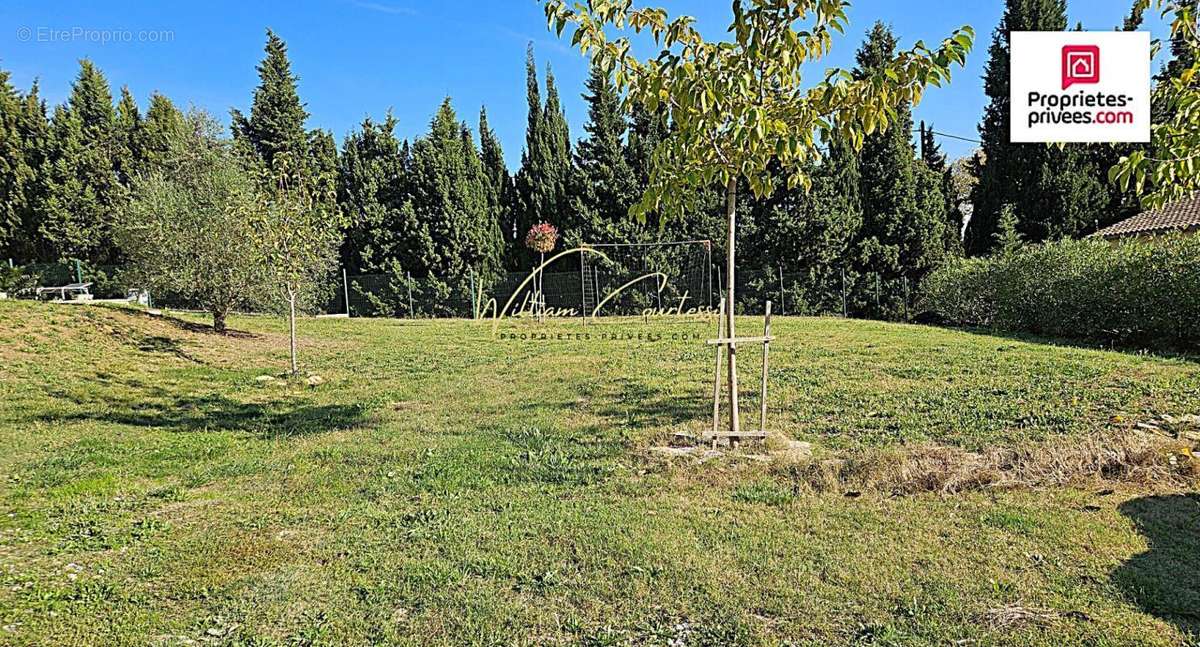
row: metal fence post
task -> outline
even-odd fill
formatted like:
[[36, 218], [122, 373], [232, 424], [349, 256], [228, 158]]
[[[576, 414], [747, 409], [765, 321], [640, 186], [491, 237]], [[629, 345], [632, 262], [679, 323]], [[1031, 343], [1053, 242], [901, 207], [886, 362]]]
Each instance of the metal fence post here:
[[846, 287], [845, 266], [841, 267], [841, 292], [842, 302], [843, 318], [848, 318], [848, 309]]
[[717, 279], [719, 300], [724, 300], [723, 296], [724, 292], [723, 287], [723, 283], [721, 270], [719, 267], [715, 267]]
[[413, 306], [412, 285], [413, 279], [412, 281], [411, 273], [406, 272], [408, 293], [409, 308], [410, 314], [410, 318], [415, 318], [415, 311]]
[[780, 264], [779, 268], [780, 294], [780, 315], [785, 314], [786, 306], [782, 266]]
[[479, 319], [478, 309], [477, 294], [475, 282], [475, 276], [473, 267], [469, 268], [471, 300], [473, 319]]

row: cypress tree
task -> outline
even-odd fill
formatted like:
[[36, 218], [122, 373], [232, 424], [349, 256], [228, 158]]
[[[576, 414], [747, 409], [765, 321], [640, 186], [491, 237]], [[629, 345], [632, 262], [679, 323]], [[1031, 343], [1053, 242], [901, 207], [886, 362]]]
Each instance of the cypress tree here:
[[969, 254], [984, 254], [994, 247], [999, 216], [1004, 205], [1012, 205], [1019, 233], [1030, 242], [1073, 236], [1091, 230], [1097, 220], [1105, 217], [1110, 201], [1108, 189], [1102, 179], [1106, 174], [1095, 165], [1085, 146], [1067, 144], [1064, 148], [1011, 143], [1009, 139], [1010, 100], [1009, 35], [1010, 31], [1061, 31], [1067, 28], [1065, 0], [1007, 0], [1004, 15], [994, 34], [985, 73], [985, 93], [990, 99], [980, 127], [984, 160], [978, 182], [972, 192], [973, 213], [966, 232], [965, 248]]
[[[962, 255], [961, 228], [961, 215], [956, 202], [952, 170], [945, 155], [936, 140], [932, 126], [927, 127], [923, 120], [920, 124], [920, 156], [926, 170], [938, 178], [938, 189], [943, 199], [939, 208], [943, 214], [945, 220], [944, 235], [944, 249], [954, 255]], [[923, 200], [926, 196], [922, 193], [919, 193]], [[933, 204], [930, 200], [929, 205]]]
[[502, 231], [505, 226], [511, 227], [507, 206], [512, 197], [512, 183], [503, 156], [501, 145], [488, 123], [486, 109], [481, 107], [479, 119], [480, 147], [480, 158], [487, 187], [489, 211], [499, 221]]
[[386, 270], [389, 261], [397, 256], [397, 248], [405, 242], [399, 236], [403, 229], [400, 219], [401, 208], [407, 198], [408, 180], [400, 143], [394, 134], [397, 119], [389, 112], [380, 124], [367, 117], [358, 130], [349, 134], [344, 141], [342, 154], [338, 158], [338, 202], [347, 226], [341, 250], [342, 264], [354, 273], [382, 272]]
[[564, 223], [569, 242], [628, 242], [638, 237], [638, 228], [629, 214], [629, 208], [637, 199], [637, 182], [626, 155], [624, 139], [628, 124], [620, 106], [620, 99], [610, 78], [594, 66], [586, 85], [588, 92], [583, 95], [588, 107], [588, 121], [583, 128], [588, 135], [577, 144], [573, 177], [571, 185], [571, 219]]
[[[930, 181], [922, 165], [917, 165], [911, 140], [912, 126], [911, 107], [905, 104], [898, 107], [894, 121], [884, 133], [876, 132], [866, 137], [858, 161], [859, 183], [858, 193], [862, 216], [858, 245], [862, 269], [890, 278], [902, 275], [919, 275], [932, 268], [944, 245], [944, 200], [937, 181]], [[877, 21], [857, 55], [857, 74], [865, 78], [892, 59], [896, 48], [896, 39], [889, 27]], [[935, 199], [926, 199], [929, 192], [936, 192]]]
[[569, 131], [551, 71], [547, 68], [546, 91], [547, 98], [543, 106], [541, 101], [532, 45], [528, 47], [526, 64], [528, 116], [525, 147], [522, 157], [522, 165], [515, 180], [516, 196], [512, 231], [504, 232], [509, 241], [509, 264], [513, 267], [528, 267], [534, 257], [523, 245], [523, 236], [534, 223], [547, 221], [561, 226], [567, 214], [568, 203], [567, 186], [571, 169]]
[[569, 129], [564, 111], [561, 105], [559, 95], [551, 67], [547, 63], [546, 72], [546, 91], [547, 95], [543, 118], [544, 128], [542, 132], [547, 153], [545, 171], [544, 201], [538, 222], [563, 222], [568, 216], [568, 185], [572, 168], [570, 138]]
[[464, 133], [465, 125], [459, 122], [448, 97], [432, 120], [429, 133], [416, 141], [412, 149], [411, 210], [413, 216], [412, 247], [401, 262], [413, 275], [447, 283], [445, 290], [451, 292], [455, 283], [462, 284], [468, 272], [473, 270], [486, 280], [494, 279], [500, 268], [502, 241], [498, 219], [488, 209], [487, 184], [483, 168], [469, 132]]

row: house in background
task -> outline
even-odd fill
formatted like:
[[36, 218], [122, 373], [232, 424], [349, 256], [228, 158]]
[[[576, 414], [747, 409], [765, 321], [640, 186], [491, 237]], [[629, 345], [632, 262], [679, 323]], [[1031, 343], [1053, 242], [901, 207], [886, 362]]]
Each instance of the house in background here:
[[1170, 203], [1158, 209], [1147, 211], [1099, 230], [1090, 236], [1113, 240], [1132, 237], [1152, 237], [1172, 233], [1181, 232], [1191, 235], [1200, 230], [1200, 192], [1189, 198]]

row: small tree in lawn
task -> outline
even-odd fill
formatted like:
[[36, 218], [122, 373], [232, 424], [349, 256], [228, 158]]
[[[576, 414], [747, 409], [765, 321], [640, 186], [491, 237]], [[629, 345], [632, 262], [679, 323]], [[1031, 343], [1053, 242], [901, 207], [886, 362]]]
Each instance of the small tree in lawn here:
[[[829, 54], [834, 32], [845, 33], [847, 1], [841, 0], [733, 0], [729, 41], [707, 42], [686, 15], [670, 21], [664, 9], [634, 9], [631, 0], [590, 0], [569, 5], [567, 0], [544, 0], [549, 25], [561, 35], [568, 24], [574, 25], [572, 40], [626, 95], [626, 104], [640, 104], [653, 113], [665, 107], [673, 127], [654, 153], [648, 189], [632, 212], [643, 220], [648, 212], [660, 209], [665, 216], [680, 215], [704, 189], [718, 182], [725, 188], [727, 231], [727, 334], [734, 339], [736, 205], [739, 182], [744, 182], [757, 197], [769, 197], [781, 180], [770, 169], [777, 162], [788, 187], [809, 186], [808, 168], [818, 154], [819, 139], [831, 140], [834, 135], [858, 148], [866, 134], [885, 129], [897, 120], [897, 106], [918, 103], [926, 87], [949, 81], [951, 65], [963, 65], [974, 38], [973, 29], [964, 26], [933, 51], [920, 43], [858, 77], [845, 70], [830, 70], [814, 84], [802, 84], [803, 67]], [[627, 30], [651, 35], [660, 53], [644, 61], [633, 57], [628, 37], [611, 37]], [[739, 431], [736, 346], [728, 344], [728, 369], [733, 432]]]
[[527, 248], [539, 254], [539, 263], [536, 286], [537, 298], [535, 304], [537, 310], [539, 321], [544, 320], [545, 302], [543, 277], [544, 273], [541, 266], [545, 263], [545, 254], [553, 250], [557, 242], [559, 235], [557, 228], [550, 224], [544, 222], [533, 225], [527, 235], [525, 242]]
[[1166, 116], [1151, 126], [1151, 148], [1136, 151], [1122, 158], [1109, 170], [1109, 178], [1124, 190], [1133, 185], [1136, 193], [1143, 194], [1142, 203], [1149, 208], [1157, 208], [1168, 202], [1187, 197], [1200, 190], [1200, 65], [1200, 37], [1194, 0], [1139, 0], [1134, 7], [1134, 15], [1141, 15], [1152, 5], [1173, 16], [1171, 26], [1173, 59], [1167, 67], [1163, 78], [1155, 88], [1155, 104], [1161, 107]]
[[198, 111], [190, 113], [183, 123], [165, 134], [166, 150], [157, 169], [148, 175], [132, 178], [132, 198], [118, 220], [115, 236], [128, 260], [134, 279], [155, 294], [167, 294], [200, 306], [212, 315], [214, 331], [225, 332], [227, 315], [235, 308], [252, 304], [261, 293], [263, 263], [252, 222], [256, 208], [255, 178], [232, 151], [230, 142], [219, 137], [222, 126], [208, 114]]
[[286, 310], [289, 323], [291, 373], [298, 373], [296, 325], [297, 312], [311, 307], [326, 292], [323, 288], [336, 263], [341, 236], [341, 219], [334, 205], [334, 190], [319, 180], [312, 180], [303, 165], [296, 165], [289, 153], [281, 152], [275, 155], [270, 168], [262, 171], [259, 212], [256, 222], [257, 236], [264, 252], [265, 265], [274, 297]]

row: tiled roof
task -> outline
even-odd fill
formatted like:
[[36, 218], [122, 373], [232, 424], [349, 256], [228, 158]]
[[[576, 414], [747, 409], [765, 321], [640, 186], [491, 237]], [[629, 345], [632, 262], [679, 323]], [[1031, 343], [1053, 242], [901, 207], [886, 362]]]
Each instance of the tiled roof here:
[[1175, 230], [1181, 231], [1200, 227], [1200, 192], [1189, 198], [1170, 203], [1159, 209], [1147, 211], [1099, 230], [1093, 236], [1111, 238], [1147, 233], [1158, 233]]

